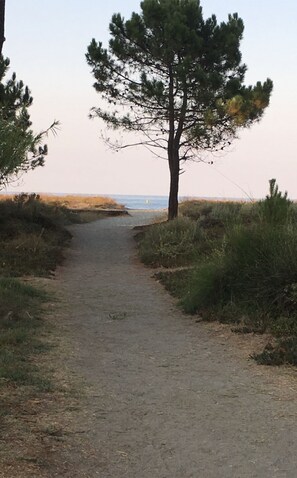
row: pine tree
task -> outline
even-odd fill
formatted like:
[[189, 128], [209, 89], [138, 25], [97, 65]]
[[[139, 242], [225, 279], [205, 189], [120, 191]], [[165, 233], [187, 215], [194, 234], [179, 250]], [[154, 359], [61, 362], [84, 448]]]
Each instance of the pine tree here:
[[170, 186], [168, 218], [173, 219], [178, 214], [178, 192], [181, 161], [197, 158], [201, 151], [222, 149], [231, 142], [240, 128], [248, 127], [260, 119], [269, 102], [273, 84], [268, 78], [263, 84], [259, 82], [254, 86], [244, 86], [244, 79], [247, 67], [241, 61], [240, 43], [244, 28], [243, 22], [237, 14], [229, 15], [227, 22], [218, 23], [215, 14], [204, 21], [199, 0], [145, 0], [141, 2], [141, 14], [133, 13], [127, 22], [120, 14], [114, 14], [109, 27], [111, 36], [108, 50], [94, 38], [88, 48], [87, 61], [96, 80], [94, 86], [96, 90], [106, 102], [105, 106], [94, 108], [92, 115], [103, 119], [109, 126], [143, 134], [140, 142], [154, 151], [163, 150], [168, 160], [170, 175]]
[[46, 130], [36, 135], [30, 128], [31, 124], [28, 108], [32, 105], [33, 99], [27, 86], [21, 81], [17, 81], [15, 72], [9, 80], [5, 79], [9, 65], [9, 59], [3, 57], [2, 53], [2, 49], [5, 38], [4, 34], [5, 28], [5, 0], [0, 0], [0, 189], [21, 174], [44, 164], [44, 157], [47, 153], [47, 145], [41, 145], [43, 138], [50, 131], [55, 132], [59, 123], [56, 121]]
[[259, 202], [259, 207], [260, 217], [263, 222], [272, 225], [283, 225], [288, 223], [292, 217], [293, 210], [292, 207], [292, 201], [288, 199], [288, 194], [286, 190], [283, 194], [279, 189], [275, 179], [271, 179], [269, 182], [269, 193], [264, 200]]
[[28, 108], [32, 105], [33, 99], [27, 86], [21, 81], [17, 81], [15, 72], [10, 79], [4, 80], [9, 66], [9, 60], [0, 56], [0, 188], [4, 186], [12, 180], [26, 172], [44, 164], [44, 157], [47, 153], [47, 145], [40, 145], [44, 137], [51, 129], [54, 133], [58, 124], [56, 121], [45, 131], [36, 135], [31, 129], [31, 123]]

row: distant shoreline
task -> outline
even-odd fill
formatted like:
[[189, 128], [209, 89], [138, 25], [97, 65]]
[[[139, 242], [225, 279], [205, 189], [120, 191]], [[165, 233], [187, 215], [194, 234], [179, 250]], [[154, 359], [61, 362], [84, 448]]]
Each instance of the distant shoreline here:
[[[114, 194], [106, 193], [88, 193], [66, 192], [52, 192], [30, 191], [6, 191], [2, 190], [4, 191], [0, 191], [0, 195], [11, 195], [15, 196], [23, 193], [28, 194], [33, 194], [53, 196], [67, 196], [90, 197], [102, 197], [113, 198], [118, 197], [125, 198], [129, 197], [140, 198], [157, 198], [168, 199], [168, 195], [153, 195], [149, 194], [145, 195]], [[203, 196], [183, 195], [179, 197], [179, 201], [190, 200], [198, 200], [221, 201], [243, 201], [248, 202], [253, 201], [257, 201], [264, 198], [253, 198], [253, 199], [241, 197], [230, 197], [208, 196]]]
[[[133, 195], [111, 194], [101, 194], [79, 193], [46, 193], [36, 192], [36, 194], [53, 198], [58, 197], [63, 198], [67, 196], [74, 198], [81, 199], [95, 198], [98, 197], [105, 198], [112, 201], [112, 200], [123, 207], [128, 210], [163, 210], [168, 208], [168, 196], [158, 195]], [[214, 197], [180, 196], [179, 203], [188, 200], [226, 202], [251, 202], [250, 198], [228, 197], [224, 198], [218, 197]], [[22, 193], [16, 193], [16, 192], [9, 191], [7, 192], [0, 192], [3, 195], [17, 195]], [[25, 193], [29, 195], [33, 193]], [[255, 199], [256, 202], [259, 199]]]

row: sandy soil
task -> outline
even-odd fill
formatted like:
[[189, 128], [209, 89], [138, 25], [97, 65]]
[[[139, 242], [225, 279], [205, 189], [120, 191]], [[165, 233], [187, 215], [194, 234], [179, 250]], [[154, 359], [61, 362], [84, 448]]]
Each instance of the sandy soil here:
[[295, 371], [260, 367], [250, 360], [246, 351], [239, 353], [235, 341], [244, 340], [238, 337], [229, 339], [223, 328], [203, 324], [183, 315], [173, 300], [151, 276], [152, 272], [138, 263], [133, 236], [133, 226], [149, 222], [156, 214], [152, 212], [142, 213], [133, 212], [131, 216], [111, 218], [72, 228], [74, 239], [65, 264], [57, 274], [55, 285], [63, 301], [59, 330], [65, 344], [62, 368], [72, 378], [81, 383], [82, 395], [78, 401], [79, 407], [69, 417], [69, 433], [61, 447], [59, 459], [52, 463], [48, 477], [129, 478], [295, 478], [297, 474], [297, 391]]

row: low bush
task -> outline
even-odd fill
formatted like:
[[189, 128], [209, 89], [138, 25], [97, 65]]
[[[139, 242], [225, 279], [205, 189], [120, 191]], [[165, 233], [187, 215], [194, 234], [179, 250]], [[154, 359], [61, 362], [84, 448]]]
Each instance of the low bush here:
[[197, 257], [205, 252], [208, 247], [208, 242], [204, 233], [197, 223], [193, 222], [188, 218], [179, 218], [169, 222], [153, 225], [147, 229], [142, 239], [139, 244], [140, 257], [144, 263], [155, 266], [174, 267], [187, 264], [194, 261], [195, 262]]
[[185, 217], [187, 217], [193, 220], [197, 220], [204, 216], [204, 217], [209, 215], [212, 210], [214, 203], [215, 202], [204, 200], [185, 200], [180, 204], [179, 209], [181, 215]]
[[189, 281], [190, 277], [192, 273], [192, 269], [188, 268], [180, 269], [173, 271], [168, 270], [168, 271], [157, 272], [155, 275], [155, 278], [162, 283], [167, 290], [176, 298], [180, 299], [186, 295], [188, 291]]
[[219, 303], [219, 297], [223, 296], [224, 280], [224, 264], [222, 258], [217, 257], [210, 260], [206, 260], [197, 266], [193, 272], [189, 282], [187, 293], [181, 302], [186, 313], [191, 313], [201, 312], [206, 307], [210, 307]]
[[214, 203], [212, 209], [210, 213], [210, 217], [216, 220], [221, 222], [225, 227], [229, 227], [241, 223], [241, 215], [242, 203], [238, 202], [233, 202], [225, 201], [227, 202]]
[[[235, 324], [233, 330], [238, 333], [261, 333], [268, 332], [276, 338], [273, 345], [254, 358], [260, 363], [275, 364], [286, 362], [297, 365], [297, 206], [287, 198], [287, 194], [279, 191], [275, 180], [271, 180], [269, 193], [263, 201], [244, 203], [200, 201], [187, 201], [181, 205], [180, 210], [184, 216], [178, 226], [174, 222], [155, 229], [151, 227], [143, 237], [141, 255], [147, 264], [174, 266], [183, 266], [182, 270], [158, 273], [157, 277], [172, 294], [179, 299], [184, 310], [189, 313], [198, 313], [205, 320], [218, 320], [222, 322]], [[197, 233], [189, 234], [189, 230]]]
[[282, 225], [286, 224], [291, 221], [292, 213], [292, 201], [289, 200], [287, 196], [287, 191], [283, 194], [278, 190], [278, 186], [275, 179], [271, 179], [269, 182], [269, 193], [264, 200], [259, 202], [258, 205], [259, 215], [262, 222], [267, 224], [276, 225]]
[[5, 276], [39, 275], [48, 275], [62, 259], [62, 250], [71, 238], [71, 234], [66, 230], [64, 226], [72, 222], [72, 217], [65, 208], [57, 207], [53, 205], [48, 205], [41, 202], [39, 196], [34, 194], [30, 195], [22, 194], [13, 199], [0, 201], [0, 275]]
[[297, 301], [295, 287], [297, 280], [297, 238], [296, 229], [290, 226], [282, 228], [255, 226], [248, 229], [242, 227], [236, 228], [229, 232], [220, 251], [213, 254], [211, 258], [197, 268], [192, 278], [191, 292], [185, 300], [190, 304], [192, 310], [211, 305], [224, 305], [233, 301], [239, 301], [246, 305], [270, 314], [276, 315], [286, 312], [294, 311]]

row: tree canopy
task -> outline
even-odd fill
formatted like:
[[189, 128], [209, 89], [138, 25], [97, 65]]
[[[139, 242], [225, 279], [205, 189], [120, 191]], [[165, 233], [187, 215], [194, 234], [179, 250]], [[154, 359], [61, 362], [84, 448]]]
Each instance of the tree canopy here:
[[2, 53], [2, 49], [5, 38], [4, 34], [5, 30], [5, 0], [0, 0], [0, 189], [8, 183], [23, 173], [33, 169], [44, 164], [44, 157], [47, 153], [47, 145], [40, 145], [44, 137], [50, 131], [55, 132], [59, 123], [56, 121], [46, 130], [36, 135], [31, 129], [31, 123], [28, 108], [32, 105], [33, 99], [28, 87], [21, 81], [17, 81], [15, 72], [9, 80], [5, 78], [10, 64], [9, 59], [3, 57]]
[[8, 183], [23, 173], [33, 169], [44, 164], [44, 157], [47, 153], [47, 145], [41, 145], [42, 140], [49, 130], [54, 131], [58, 123], [54, 122], [48, 130], [36, 135], [31, 129], [31, 123], [28, 108], [32, 105], [33, 99], [27, 86], [26, 87], [22, 81], [18, 81], [14, 72], [9, 80], [5, 79], [9, 65], [9, 60], [0, 56], [0, 188]]
[[225, 148], [236, 136], [238, 130], [259, 121], [269, 103], [273, 85], [269, 78], [263, 83], [257, 82], [255, 86], [246, 86], [244, 82], [247, 66], [242, 62], [240, 46], [245, 26], [237, 13], [229, 15], [226, 22], [218, 23], [215, 14], [204, 20], [200, 0], [145, 0], [140, 3], [141, 13], [133, 13], [128, 21], [119, 13], [113, 15], [109, 28], [111, 37], [108, 48], [104, 48], [102, 43], [92, 39], [86, 57], [95, 78], [95, 89], [105, 101], [103, 106], [93, 108], [92, 114], [102, 119], [112, 128], [141, 133], [140, 142], [155, 152], [163, 150], [168, 160], [170, 173], [169, 220], [177, 216], [180, 161], [197, 158], [202, 151], [212, 151]]

